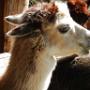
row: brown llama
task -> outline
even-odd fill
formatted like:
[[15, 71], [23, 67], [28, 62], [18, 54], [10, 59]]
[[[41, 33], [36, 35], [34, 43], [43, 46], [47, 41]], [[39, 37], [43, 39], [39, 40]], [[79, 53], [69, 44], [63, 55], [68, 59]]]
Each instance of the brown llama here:
[[70, 56], [60, 59], [57, 63], [57, 65], [54, 71], [53, 72], [50, 85], [49, 84], [48, 90], [90, 90], [90, 55], [83, 56], [77, 57], [77, 55], [70, 55]]
[[[46, 14], [46, 10], [43, 15], [43, 11], [40, 7], [38, 3], [37, 8], [38, 10], [38, 5], [40, 9], [35, 12], [25, 12], [25, 10], [22, 14], [13, 16], [7, 16], [5, 19], [9, 22], [16, 24], [18, 24], [20, 25], [13, 29], [8, 32], [8, 35], [14, 38], [14, 43], [12, 49], [10, 61], [9, 65], [7, 70], [0, 81], [0, 90], [46, 90], [49, 84], [52, 72], [54, 69], [56, 65], [57, 61], [53, 59], [53, 56], [65, 56], [70, 55], [75, 53], [80, 55], [88, 53], [88, 50], [90, 46], [89, 43], [90, 35], [90, 31], [80, 26], [73, 21], [69, 14], [68, 8], [66, 2], [55, 1], [54, 3], [58, 8], [57, 12], [55, 12], [55, 14], [50, 17], [49, 16], [48, 14], [52, 14], [54, 13], [48, 12], [50, 13]], [[48, 81], [49, 80], [47, 84], [46, 83], [48, 77]], [[50, 19], [45, 19], [48, 18]], [[64, 5], [64, 9], [63, 7]]]

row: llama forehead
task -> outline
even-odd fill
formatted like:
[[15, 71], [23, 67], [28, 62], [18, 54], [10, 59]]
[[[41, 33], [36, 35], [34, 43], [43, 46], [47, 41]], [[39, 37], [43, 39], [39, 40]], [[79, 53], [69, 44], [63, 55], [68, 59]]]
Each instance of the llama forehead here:
[[70, 16], [69, 10], [67, 4], [67, 2], [56, 1], [55, 3], [58, 7], [58, 12], [59, 14], [63, 14], [65, 16]]

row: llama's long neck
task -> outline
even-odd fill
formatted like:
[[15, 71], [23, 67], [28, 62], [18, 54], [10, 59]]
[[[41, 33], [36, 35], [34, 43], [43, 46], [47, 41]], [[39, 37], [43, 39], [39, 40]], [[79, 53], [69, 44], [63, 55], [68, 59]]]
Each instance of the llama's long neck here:
[[54, 69], [56, 63], [55, 62], [52, 57], [48, 54], [48, 50], [45, 48], [41, 42], [43, 42], [43, 40], [41, 36], [40, 37], [36, 38], [38, 37], [32, 38], [34, 39], [25, 37], [21, 39], [19, 39], [19, 38], [15, 40], [15, 43], [13, 47], [11, 59], [10, 64], [6, 73], [3, 77], [0, 83], [0, 90], [44, 90], [45, 82], [48, 76], [53, 70], [53, 67]]

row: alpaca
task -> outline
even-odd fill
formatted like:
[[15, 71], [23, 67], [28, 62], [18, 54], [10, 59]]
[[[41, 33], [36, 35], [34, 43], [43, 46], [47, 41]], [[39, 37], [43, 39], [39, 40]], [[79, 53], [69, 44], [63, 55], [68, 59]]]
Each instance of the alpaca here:
[[[15, 28], [9, 31], [8, 34], [9, 36], [13, 37], [14, 41], [11, 54], [10, 62], [7, 70], [0, 81], [0, 90], [46, 90], [48, 87], [52, 73], [57, 63], [57, 60], [54, 60], [53, 56], [65, 56], [70, 55], [75, 53], [80, 55], [87, 54], [89, 50], [90, 44], [89, 45], [90, 32], [86, 29], [74, 22], [70, 16], [69, 13], [68, 9], [67, 4], [66, 2], [56, 1], [53, 3], [58, 7], [58, 11], [56, 8], [56, 11], [54, 15], [48, 19], [46, 18], [47, 14], [42, 15], [43, 10], [40, 7], [38, 8], [38, 4], [36, 9], [38, 9], [40, 8], [40, 10], [36, 10], [36, 11], [31, 9], [25, 12], [25, 11], [19, 15], [15, 15], [15, 16], [12, 15], [5, 18], [8, 22], [16, 24], [19, 24]], [[47, 85], [45, 84], [47, 80], [48, 77], [48, 81], [49, 80]], [[32, 10], [32, 12], [30, 12], [28, 11]], [[44, 9], [46, 10], [45, 12], [48, 10]], [[51, 12], [47, 13], [50, 14], [50, 13]], [[41, 14], [40, 12], [41, 9]]]

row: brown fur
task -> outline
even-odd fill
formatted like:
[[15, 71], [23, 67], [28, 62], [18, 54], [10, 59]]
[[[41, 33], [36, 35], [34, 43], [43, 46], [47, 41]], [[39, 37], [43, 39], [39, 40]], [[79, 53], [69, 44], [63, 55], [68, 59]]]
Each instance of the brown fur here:
[[5, 74], [0, 82], [0, 90], [27, 90], [26, 88], [22, 89], [23, 88], [23, 84], [25, 84], [28, 79], [29, 75], [33, 75], [36, 71], [37, 67], [36, 69], [37, 59], [39, 55], [43, 50], [43, 44], [39, 42], [43, 41], [42, 40], [42, 37], [39, 32], [35, 37], [35, 35], [31, 37], [29, 36], [21, 38], [17, 38], [14, 43], [13, 49], [12, 50], [12, 54], [9, 66], [7, 71], [6, 74]]
[[52, 76], [51, 82], [49, 87], [48, 90], [90, 90], [90, 55], [87, 56], [75, 57], [75, 55], [71, 55], [73, 56], [69, 56], [59, 60], [57, 64], [56, 68], [53, 73]]

